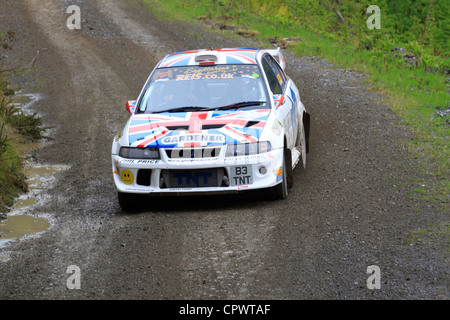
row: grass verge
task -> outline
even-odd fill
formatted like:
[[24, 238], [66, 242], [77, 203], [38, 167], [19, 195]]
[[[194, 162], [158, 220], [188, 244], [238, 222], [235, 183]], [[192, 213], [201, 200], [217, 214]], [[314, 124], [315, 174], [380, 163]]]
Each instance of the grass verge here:
[[[19, 107], [12, 103], [15, 94], [15, 90], [11, 88], [5, 69], [0, 64], [0, 218], [4, 217], [6, 213], [14, 203], [16, 197], [23, 192], [27, 192], [28, 188], [25, 177], [22, 170], [24, 161], [22, 155], [19, 150], [18, 146], [25, 143], [35, 142], [43, 138], [43, 133], [46, 129], [42, 127], [42, 121], [40, 117], [35, 114], [27, 114], [21, 111]], [[14, 32], [9, 32], [5, 34], [0, 33], [0, 48], [7, 50], [12, 48], [11, 44], [14, 40]]]
[[14, 202], [15, 197], [21, 192], [27, 191], [27, 186], [25, 182], [25, 178], [21, 170], [23, 164], [23, 160], [15, 147], [16, 140], [14, 130], [8, 123], [9, 118], [5, 111], [7, 106], [8, 106], [10, 97], [5, 94], [7, 82], [1, 71], [0, 73], [0, 101], [0, 214], [5, 213]]

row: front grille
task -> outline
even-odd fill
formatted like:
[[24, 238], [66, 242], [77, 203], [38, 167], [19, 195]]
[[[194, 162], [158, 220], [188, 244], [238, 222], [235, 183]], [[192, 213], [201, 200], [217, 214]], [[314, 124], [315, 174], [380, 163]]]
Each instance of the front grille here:
[[229, 186], [229, 180], [225, 168], [212, 168], [210, 169], [203, 169], [181, 170], [162, 170], [161, 175], [160, 188], [191, 188], [214, 187]]
[[219, 147], [207, 147], [203, 148], [168, 148], [164, 149], [166, 153], [169, 158], [182, 158], [186, 159], [205, 158], [214, 158], [219, 156], [221, 148]]

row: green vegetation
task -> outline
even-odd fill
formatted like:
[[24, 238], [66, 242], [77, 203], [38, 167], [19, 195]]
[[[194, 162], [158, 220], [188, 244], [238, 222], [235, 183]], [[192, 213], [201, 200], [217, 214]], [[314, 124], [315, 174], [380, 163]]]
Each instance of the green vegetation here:
[[15, 197], [21, 192], [27, 190], [27, 186], [23, 175], [21, 171], [22, 165], [22, 159], [15, 147], [15, 141], [13, 129], [8, 123], [10, 121], [6, 110], [9, 104], [9, 96], [4, 92], [7, 92], [6, 86], [7, 82], [2, 74], [0, 72], [0, 80], [2, 83], [0, 87], [0, 170], [0, 212], [5, 212], [8, 207], [12, 205]]
[[[450, 192], [450, 184], [448, 178], [450, 174], [450, 156], [448, 147], [450, 120], [449, 76], [450, 60], [448, 44], [450, 37], [450, 2], [446, 0], [404, 0], [400, 1], [380, 0], [376, 1], [368, 0], [351, 1], [347, 0], [143, 0], [158, 16], [176, 20], [201, 21], [213, 28], [227, 34], [254, 38], [269, 47], [273, 44], [289, 49], [301, 56], [316, 56], [324, 59], [338, 67], [366, 73], [374, 90], [382, 92], [386, 102], [416, 134], [416, 138], [406, 146], [413, 156], [421, 159], [423, 173], [432, 178], [427, 181], [421, 181], [416, 187], [427, 185], [420, 190], [416, 189], [413, 193], [427, 194], [426, 198], [447, 203]], [[368, 6], [375, 4], [380, 8], [380, 29], [368, 29], [367, 22], [374, 12], [366, 13]]]
[[[46, 128], [42, 128], [42, 120], [35, 114], [29, 115], [22, 112], [17, 106], [12, 104], [12, 100], [14, 96], [15, 92], [10, 86], [6, 73], [5, 68], [0, 65], [0, 214], [6, 212], [13, 203], [15, 198], [21, 192], [26, 192], [28, 188], [24, 176], [22, 172], [23, 162], [22, 156], [18, 150], [17, 145], [26, 142], [33, 142], [43, 138], [42, 134]], [[14, 32], [9, 32], [5, 34], [0, 33], [0, 50], [9, 50], [14, 40]]]
[[[423, 229], [414, 230], [409, 234], [407, 239], [408, 243], [422, 245], [426, 245], [432, 243], [434, 239], [439, 238], [444, 239], [444, 243], [448, 243], [450, 239], [450, 235], [449, 231], [450, 227], [448, 223], [441, 223], [437, 225], [430, 224]], [[447, 252], [449, 250], [447, 247]]]

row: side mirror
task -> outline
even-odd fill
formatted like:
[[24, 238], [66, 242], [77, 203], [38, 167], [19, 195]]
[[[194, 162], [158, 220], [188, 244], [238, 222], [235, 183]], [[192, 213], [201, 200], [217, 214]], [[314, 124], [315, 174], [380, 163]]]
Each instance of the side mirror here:
[[137, 100], [129, 100], [128, 102], [127, 100], [126, 107], [127, 111], [132, 114], [134, 113], [136, 106]]
[[278, 95], [273, 95], [273, 97], [275, 108], [277, 108], [281, 106], [285, 103], [286, 99], [285, 100], [285, 95], [281, 94], [276, 94]]

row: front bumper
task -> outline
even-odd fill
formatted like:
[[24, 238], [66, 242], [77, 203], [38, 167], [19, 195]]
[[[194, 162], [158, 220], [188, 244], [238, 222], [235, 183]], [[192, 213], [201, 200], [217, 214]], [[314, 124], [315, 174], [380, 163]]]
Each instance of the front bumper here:
[[150, 160], [128, 159], [112, 154], [112, 166], [114, 181], [118, 191], [124, 193], [146, 194], [151, 195], [161, 195], [199, 193], [203, 194], [208, 193], [235, 193], [239, 191], [268, 188], [276, 185], [281, 182], [282, 173], [283, 149], [277, 149], [262, 154], [233, 157], [225, 157], [225, 148], [222, 148], [220, 154], [213, 158], [170, 158], [164, 150], [160, 151], [161, 160]]

